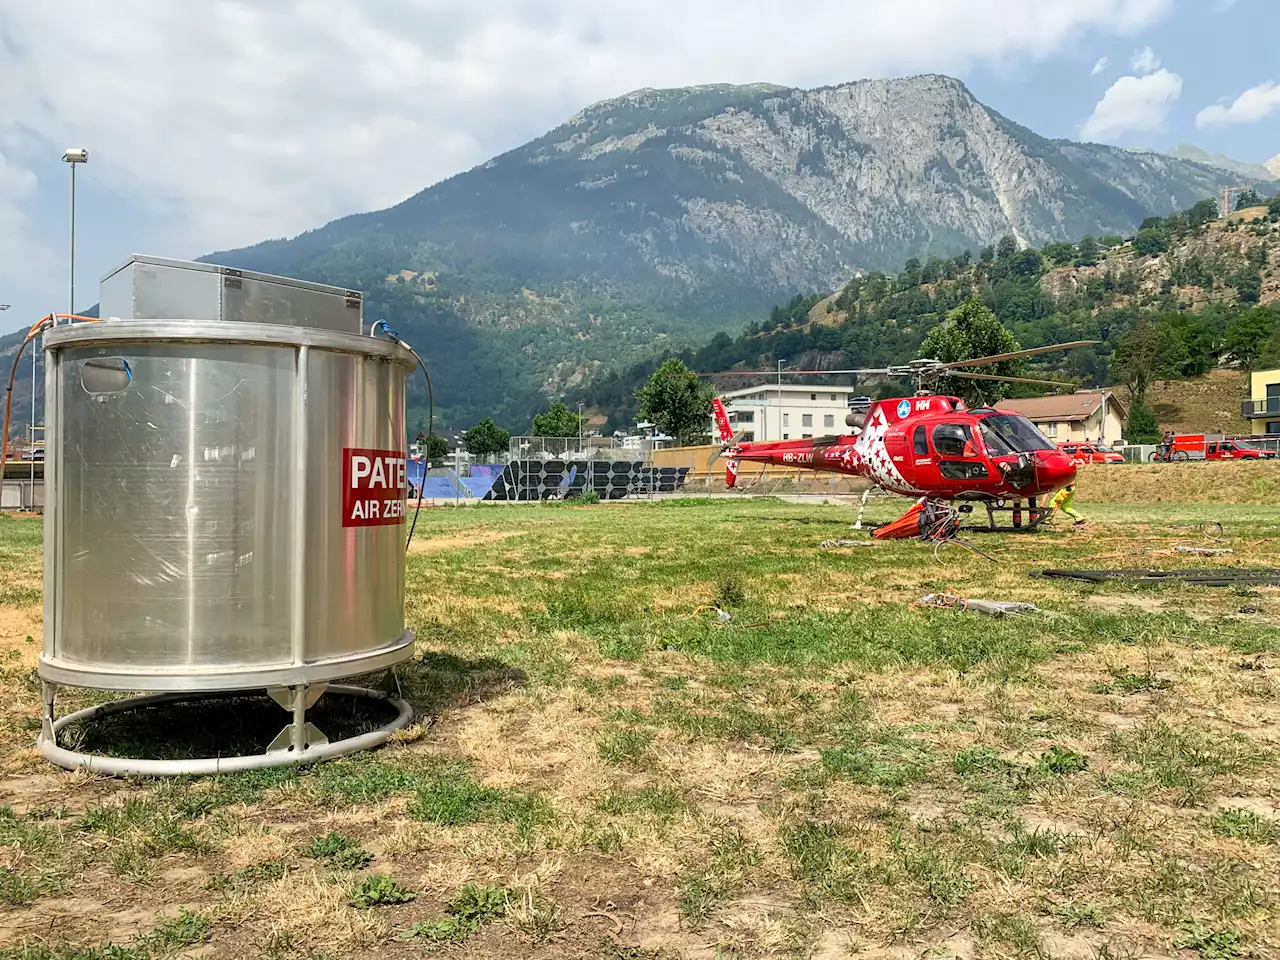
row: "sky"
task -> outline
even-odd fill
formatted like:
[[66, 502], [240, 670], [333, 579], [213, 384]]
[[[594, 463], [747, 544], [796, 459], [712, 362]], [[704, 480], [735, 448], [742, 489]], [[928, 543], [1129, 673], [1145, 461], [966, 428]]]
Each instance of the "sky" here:
[[167, 0], [0, 0], [0, 306], [0, 333], [68, 306], [69, 167], [60, 160], [67, 147], [85, 147], [91, 158], [76, 171], [76, 307], [96, 303], [98, 278], [133, 252], [187, 258], [301, 232], [347, 214], [382, 208], [542, 134], [591, 103], [639, 88], [762, 81], [808, 88], [868, 78], [943, 72], [963, 79], [982, 102], [1041, 134], [1164, 150], [1182, 141], [1258, 163], [1280, 154], [1280, 0], [789, 0], [645, 0], [208, 0], [192, 4]]

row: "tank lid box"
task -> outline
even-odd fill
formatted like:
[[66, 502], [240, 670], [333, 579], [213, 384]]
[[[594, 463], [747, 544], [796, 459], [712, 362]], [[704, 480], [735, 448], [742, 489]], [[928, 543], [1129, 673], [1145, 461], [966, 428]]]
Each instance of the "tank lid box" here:
[[333, 286], [206, 263], [134, 255], [106, 274], [100, 280], [99, 316], [105, 319], [173, 319], [265, 323], [314, 328], [363, 335], [362, 293]]

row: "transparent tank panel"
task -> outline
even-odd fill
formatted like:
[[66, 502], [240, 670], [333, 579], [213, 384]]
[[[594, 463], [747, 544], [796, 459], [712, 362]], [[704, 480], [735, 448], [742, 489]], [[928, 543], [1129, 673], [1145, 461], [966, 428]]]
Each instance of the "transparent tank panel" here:
[[59, 653], [65, 660], [120, 667], [230, 667], [290, 660], [291, 549], [290, 502], [300, 494], [293, 468], [295, 425], [292, 421], [295, 351], [267, 345], [161, 344], [68, 348], [63, 352], [59, 391], [60, 588], [58, 592]]

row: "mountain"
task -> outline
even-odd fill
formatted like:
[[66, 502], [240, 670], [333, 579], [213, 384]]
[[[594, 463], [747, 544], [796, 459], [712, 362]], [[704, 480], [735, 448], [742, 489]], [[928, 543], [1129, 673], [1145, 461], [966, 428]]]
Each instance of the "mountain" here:
[[805, 91], [765, 84], [640, 90], [587, 108], [548, 134], [381, 211], [348, 217], [295, 238], [210, 255], [211, 261], [362, 288], [372, 316], [388, 316], [434, 360], [439, 412], [450, 425], [466, 425], [489, 413], [520, 430], [533, 410], [609, 365], [639, 359], [719, 330], [733, 330], [795, 292], [834, 288], [859, 270], [895, 267], [909, 256], [948, 255], [1010, 235], [1034, 245], [1092, 234], [1130, 234], [1147, 215], [1171, 213], [1234, 184], [1235, 175], [1201, 163], [1099, 145], [1047, 140], [980, 104], [960, 81], [938, 75], [900, 80], [870, 80]]
[[1280, 177], [1280, 156], [1269, 163], [1276, 165], [1275, 172], [1267, 165], [1236, 160], [1221, 154], [1213, 154], [1194, 145], [1184, 143], [1179, 144], [1169, 151], [1168, 155], [1175, 158], [1186, 160], [1221, 169], [1236, 175], [1239, 185], [1247, 185], [1243, 181], [1269, 181]]
[[1265, 168], [1277, 179], [1280, 179], [1280, 153], [1264, 164]]

